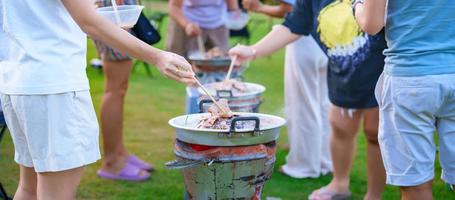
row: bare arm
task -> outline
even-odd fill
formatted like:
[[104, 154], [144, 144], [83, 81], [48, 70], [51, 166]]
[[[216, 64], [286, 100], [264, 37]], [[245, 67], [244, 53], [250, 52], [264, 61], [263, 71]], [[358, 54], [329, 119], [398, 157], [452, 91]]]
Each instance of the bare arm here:
[[183, 0], [170, 0], [168, 4], [168, 8], [170, 17], [174, 19], [181, 27], [183, 27], [187, 35], [193, 37], [198, 35], [202, 32], [197, 24], [195, 24], [188, 20], [186, 16], [183, 13], [182, 8], [183, 4]]
[[291, 32], [288, 28], [282, 25], [276, 25], [269, 33], [258, 42], [251, 46], [244, 46], [240, 45], [233, 48], [229, 51], [230, 56], [238, 56], [239, 62], [244, 62], [248, 60], [255, 59], [255, 58], [269, 55], [277, 51], [293, 41], [297, 40], [301, 36]]
[[282, 2], [281, 1], [279, 5], [271, 5], [263, 4], [258, 0], [243, 0], [242, 3], [247, 10], [255, 12], [264, 14], [269, 16], [283, 18], [288, 12], [292, 11], [292, 5]]
[[184, 15], [182, 9], [183, 4], [183, 0], [169, 0], [168, 6], [169, 12], [169, 16], [173, 18], [176, 21], [183, 27], [186, 27], [187, 24], [191, 23]]
[[358, 23], [362, 30], [370, 34], [370, 35], [374, 35], [378, 33], [383, 28], [385, 24], [385, 20], [386, 4], [387, 0], [365, 0], [363, 4], [362, 3], [356, 4], [355, 12], [355, 16]]
[[193, 84], [192, 78], [191, 65], [181, 56], [154, 48], [136, 38], [124, 30], [97, 14], [92, 0], [80, 0], [76, 1], [72, 0], [62, 0], [64, 5], [74, 20], [80, 27], [83, 31], [92, 37], [98, 39], [123, 52], [127, 53], [131, 56], [155, 65], [161, 72], [164, 75], [175, 80], [189, 84]]

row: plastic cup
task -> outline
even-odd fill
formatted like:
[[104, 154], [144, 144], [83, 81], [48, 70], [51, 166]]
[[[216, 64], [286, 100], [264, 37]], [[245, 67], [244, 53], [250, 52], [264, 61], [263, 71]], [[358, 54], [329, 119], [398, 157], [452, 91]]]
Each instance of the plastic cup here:
[[118, 25], [123, 28], [132, 28], [137, 22], [141, 12], [144, 7], [139, 5], [119, 5], [121, 6], [117, 6], [118, 15], [119, 19], [116, 18], [116, 14], [113, 7], [111, 6], [98, 8], [97, 11], [100, 15], [104, 17], [113, 23]]

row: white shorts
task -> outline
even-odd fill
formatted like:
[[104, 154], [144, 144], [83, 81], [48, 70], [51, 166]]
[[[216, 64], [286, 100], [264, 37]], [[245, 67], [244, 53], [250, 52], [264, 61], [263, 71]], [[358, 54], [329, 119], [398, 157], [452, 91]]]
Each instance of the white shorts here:
[[[387, 174], [387, 183], [392, 185], [403, 186], [416, 186], [433, 179], [434, 175], [434, 163], [438, 147], [439, 158], [442, 169], [442, 179], [449, 184], [455, 184], [455, 74], [431, 75], [416, 77], [397, 77], [384, 74], [379, 79], [376, 89], [376, 97], [378, 101], [380, 110], [379, 141], [384, 164]], [[438, 146], [436, 145], [434, 136], [436, 130], [438, 134]]]
[[0, 94], [1, 101], [8, 127], [11, 133], [15, 148], [15, 161], [19, 164], [28, 167], [34, 167], [36, 172], [51, 172], [67, 170], [83, 166], [97, 161], [100, 157], [98, 136], [99, 132], [98, 123], [91, 99], [89, 91], [79, 91], [59, 94], [43, 95], [10, 95]]

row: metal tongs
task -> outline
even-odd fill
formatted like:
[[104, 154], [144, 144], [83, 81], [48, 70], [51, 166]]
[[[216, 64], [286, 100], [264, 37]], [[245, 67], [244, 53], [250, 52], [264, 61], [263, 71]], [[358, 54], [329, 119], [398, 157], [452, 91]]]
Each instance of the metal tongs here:
[[199, 81], [194, 75], [194, 79], [198, 85], [204, 92], [208, 97], [209, 95], [209, 97], [218, 108], [221, 111], [225, 114], [229, 114], [229, 112], [225, 111], [225, 109], [220, 105], [218, 103], [215, 99], [208, 91]]

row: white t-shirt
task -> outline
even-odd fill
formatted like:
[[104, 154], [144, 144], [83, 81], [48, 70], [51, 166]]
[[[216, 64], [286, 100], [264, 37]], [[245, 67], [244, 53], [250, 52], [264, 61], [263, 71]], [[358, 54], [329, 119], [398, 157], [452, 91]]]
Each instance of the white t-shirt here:
[[90, 89], [86, 75], [86, 36], [72, 19], [60, 0], [0, 0], [0, 92], [5, 94], [14, 95], [53, 94]]

